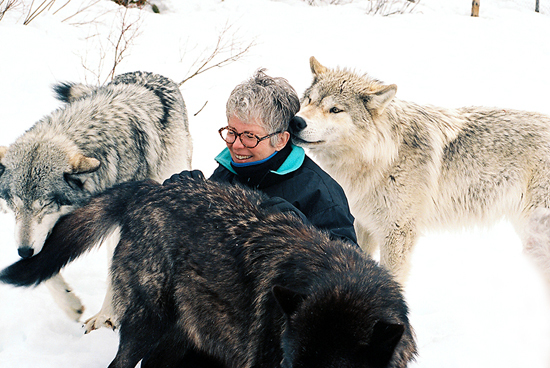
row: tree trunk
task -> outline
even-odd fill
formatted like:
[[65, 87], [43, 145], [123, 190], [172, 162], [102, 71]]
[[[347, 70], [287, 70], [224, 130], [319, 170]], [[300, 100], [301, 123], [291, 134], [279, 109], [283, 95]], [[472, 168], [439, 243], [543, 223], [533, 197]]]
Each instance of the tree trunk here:
[[477, 17], [479, 16], [479, 12], [480, 0], [473, 0], [472, 3], [472, 11], [471, 16], [473, 17]]

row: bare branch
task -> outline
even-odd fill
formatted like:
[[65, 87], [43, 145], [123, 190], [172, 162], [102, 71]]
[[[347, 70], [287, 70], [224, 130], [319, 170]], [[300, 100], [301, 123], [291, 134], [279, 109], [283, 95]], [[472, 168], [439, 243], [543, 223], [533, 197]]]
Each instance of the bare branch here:
[[53, 15], [57, 14], [57, 12], [58, 12], [64, 8], [65, 6], [69, 4], [71, 0], [67, 0], [65, 4], [64, 4], [55, 11], [54, 10]]
[[139, 17], [137, 21], [132, 21], [128, 22], [127, 18], [128, 12], [128, 8], [124, 8], [123, 14], [121, 20], [120, 31], [115, 41], [113, 41], [109, 36], [109, 41], [112, 45], [114, 54], [113, 59], [113, 65], [106, 81], [111, 80], [114, 78], [118, 65], [122, 62], [133, 41], [138, 34], [139, 28]]
[[197, 116], [204, 108], [207, 104], [208, 102], [207, 100], [203, 105], [193, 116]]
[[398, 14], [411, 13], [416, 7], [421, 0], [371, 0], [370, 3], [369, 9], [367, 10], [367, 14], [379, 14], [385, 16], [389, 16], [394, 14]]
[[[251, 48], [255, 46], [255, 42], [252, 42], [247, 45], [243, 46], [240, 42], [236, 42], [233, 35], [230, 40], [227, 40], [227, 35], [230, 27], [226, 26], [221, 32], [213, 49], [207, 56], [201, 59], [197, 59], [192, 66], [196, 66], [195, 71], [190, 72], [186, 78], [177, 85], [180, 86], [190, 79], [205, 72], [214, 68], [219, 68], [238, 60], [244, 56]], [[227, 54], [229, 55], [219, 60], [220, 55]]]
[[[374, 15], [379, 14], [383, 16], [387, 16], [397, 14], [411, 13], [420, 1], [421, 0], [368, 0], [368, 5], [367, 14], [372, 14]], [[341, 5], [353, 3], [356, 0], [303, 0], [309, 5], [315, 6], [316, 5], [326, 4], [337, 5]]]
[[28, 25], [33, 20], [47, 9], [51, 7], [55, 1], [56, 0], [43, 0], [41, 4], [33, 11], [34, 0], [33, 0], [30, 5], [28, 13], [23, 23], [24, 25]]
[[[97, 4], [103, 0], [96, 0], [92, 2], [91, 2], [86, 6], [83, 7], [79, 9], [73, 14], [62, 20], [61, 22], [65, 22], [74, 17], [86, 11]], [[104, 16], [110, 12], [108, 11], [103, 13], [96, 16], [92, 19], [84, 22], [69, 23], [69, 24], [74, 25], [80, 25], [93, 23], [97, 21], [100, 18]]]
[[1, 21], [8, 10], [9, 11], [15, 9], [18, 5], [19, 7], [20, 3], [19, 0], [0, 0], [0, 19]]
[[[87, 37], [86, 40], [94, 45], [85, 48], [97, 51], [95, 60], [91, 62], [88, 61], [88, 54], [81, 56], [81, 61], [83, 68], [97, 79], [97, 84], [102, 85], [107, 83], [113, 79], [119, 66], [127, 56], [134, 39], [138, 36], [141, 22], [141, 12], [134, 9], [130, 10], [124, 6], [111, 13], [110, 11], [99, 16], [109, 13], [115, 18], [109, 21], [111, 25], [109, 33], [106, 37], [103, 31], [98, 29], [95, 33]], [[110, 65], [108, 72], [105, 73], [105, 65]], [[96, 27], [104, 28], [102, 23], [98, 23]], [[88, 7], [98, 3], [96, 1]], [[97, 66], [91, 66], [95, 62]], [[95, 19], [91, 23], [96, 23]]]

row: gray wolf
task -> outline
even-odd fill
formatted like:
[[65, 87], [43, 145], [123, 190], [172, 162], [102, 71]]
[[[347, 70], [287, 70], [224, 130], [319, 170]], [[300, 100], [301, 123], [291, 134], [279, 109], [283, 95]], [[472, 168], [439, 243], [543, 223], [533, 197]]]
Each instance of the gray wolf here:
[[241, 187], [201, 180], [189, 180], [163, 186], [151, 181], [122, 183], [97, 195], [85, 206], [60, 219], [38, 256], [18, 261], [0, 273], [0, 281], [21, 286], [37, 284], [57, 273], [63, 266], [87, 251], [114, 230], [120, 234], [110, 268], [114, 310], [119, 322], [120, 343], [117, 354], [110, 367], [133, 367], [146, 355], [141, 367], [176, 367], [188, 348], [206, 354], [226, 367], [334, 368], [339, 367], [404, 367], [415, 357], [416, 347], [400, 286], [389, 273], [356, 247], [340, 240], [330, 240], [329, 234], [305, 223], [293, 214], [280, 212], [265, 205], [263, 194]]
[[496, 108], [468, 107], [453, 109], [419, 105], [396, 98], [397, 85], [387, 85], [369, 76], [344, 69], [328, 69], [312, 57], [310, 61], [314, 81], [304, 92], [299, 113], [292, 123], [293, 142], [307, 149], [322, 167], [341, 184], [348, 198], [355, 223], [359, 243], [370, 255], [379, 248], [381, 264], [389, 268], [399, 281], [405, 282], [414, 245], [421, 231], [437, 228], [452, 228], [491, 223], [504, 217], [510, 220], [523, 240], [526, 252], [535, 260], [550, 281], [550, 117], [539, 113]]
[[[190, 137], [185, 104], [177, 85], [168, 78], [147, 72], [134, 72], [116, 76], [111, 83], [101, 87], [70, 83], [61, 83], [54, 87], [57, 97], [66, 104], [40, 120], [8, 147], [0, 147], [0, 202], [15, 215], [15, 239], [20, 257], [27, 258], [39, 254], [46, 238], [59, 218], [86, 203], [92, 195], [121, 182], [149, 178], [160, 181], [166, 179], [171, 174], [191, 167], [192, 144]], [[59, 274], [47, 284], [56, 301], [71, 318], [78, 320], [83, 312], [82, 304]], [[88, 329], [96, 322], [94, 318], [87, 321]]]

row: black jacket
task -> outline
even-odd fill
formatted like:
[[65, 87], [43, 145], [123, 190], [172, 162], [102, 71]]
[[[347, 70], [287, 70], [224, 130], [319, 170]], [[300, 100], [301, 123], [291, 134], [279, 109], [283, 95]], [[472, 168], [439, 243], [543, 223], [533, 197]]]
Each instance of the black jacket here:
[[[310, 223], [320, 229], [328, 230], [333, 238], [339, 238], [357, 244], [357, 238], [353, 225], [354, 219], [350, 212], [348, 202], [343, 190], [339, 184], [307, 156], [302, 148], [293, 145], [290, 154], [279, 168], [275, 171], [269, 171], [259, 182], [254, 184], [253, 188], [261, 190], [270, 197], [280, 197], [287, 201], [303, 213]], [[230, 164], [231, 160], [230, 152], [226, 149], [215, 158], [220, 165], [211, 175], [210, 180], [250, 186], [235, 171]]]

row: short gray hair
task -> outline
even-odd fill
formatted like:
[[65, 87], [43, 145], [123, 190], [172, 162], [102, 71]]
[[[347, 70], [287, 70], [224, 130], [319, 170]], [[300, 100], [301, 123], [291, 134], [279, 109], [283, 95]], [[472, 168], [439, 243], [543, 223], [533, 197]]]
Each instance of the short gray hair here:
[[[238, 85], [233, 89], [226, 104], [226, 114], [228, 121], [233, 115], [245, 122], [251, 120], [257, 120], [260, 125], [265, 129], [268, 134], [287, 130], [291, 119], [300, 110], [300, 105], [299, 98], [295, 90], [286, 79], [279, 77], [271, 77], [265, 74], [265, 69], [258, 69], [252, 77]], [[271, 137], [271, 144], [274, 145], [278, 142], [278, 136]]]

